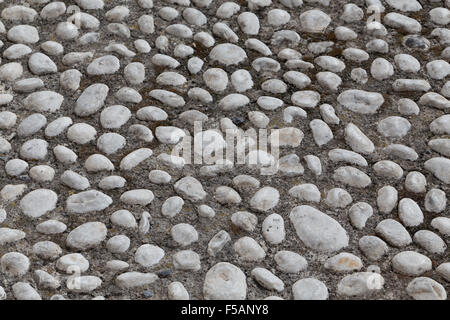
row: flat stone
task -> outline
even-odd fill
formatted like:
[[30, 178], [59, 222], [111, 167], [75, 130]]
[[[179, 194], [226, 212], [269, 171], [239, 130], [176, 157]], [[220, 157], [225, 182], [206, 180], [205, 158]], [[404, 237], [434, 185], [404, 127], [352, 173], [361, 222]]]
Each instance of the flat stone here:
[[53, 113], [59, 110], [65, 98], [61, 94], [51, 91], [40, 91], [32, 93], [26, 97], [23, 101], [24, 104], [28, 109], [39, 112], [49, 112]]
[[403, 247], [411, 243], [412, 239], [410, 235], [406, 229], [399, 222], [392, 219], [385, 219], [379, 223], [376, 227], [375, 231], [383, 238], [392, 245], [396, 247]]
[[112, 204], [113, 200], [108, 196], [99, 191], [95, 190], [88, 190], [90, 191], [85, 191], [69, 196], [66, 201], [66, 209], [71, 213], [86, 213], [94, 211], [99, 211], [103, 210]]
[[188, 199], [195, 202], [203, 200], [206, 196], [206, 192], [203, 189], [202, 184], [198, 180], [191, 176], [187, 176], [177, 181], [174, 186], [175, 190], [179, 195]]
[[20, 207], [23, 213], [27, 216], [31, 218], [37, 218], [56, 208], [57, 195], [54, 191], [47, 189], [37, 189], [32, 191], [23, 197], [20, 202]]
[[97, 246], [106, 239], [107, 232], [107, 228], [103, 223], [99, 222], [88, 222], [79, 226], [71, 231], [67, 237], [66, 244], [70, 247], [80, 250], [86, 250]]
[[447, 294], [444, 287], [439, 283], [431, 278], [425, 277], [419, 277], [412, 280], [407, 286], [406, 290], [409, 295], [416, 300], [447, 300]]
[[327, 300], [329, 295], [327, 286], [321, 281], [314, 278], [305, 278], [297, 281], [293, 284], [292, 289], [294, 300]]
[[96, 83], [91, 85], [84, 90], [77, 100], [74, 111], [79, 116], [87, 116], [91, 115], [95, 113], [101, 109], [108, 94], [109, 90], [108, 86], [104, 84], [100, 83]]
[[290, 216], [291, 223], [293, 224], [298, 236], [303, 242], [307, 246], [317, 251], [330, 252], [336, 251], [348, 246], [349, 237], [346, 232], [338, 222], [327, 215], [312, 207], [306, 205], [302, 205], [295, 208], [291, 211]]
[[431, 260], [427, 257], [419, 253], [412, 251], [404, 251], [399, 253], [393, 257], [392, 262], [393, 269], [397, 272], [407, 275], [412, 276], [418, 276], [432, 269], [432, 264]]
[[160, 261], [164, 256], [165, 255], [164, 250], [156, 246], [149, 244], [144, 244], [137, 249], [135, 255], [135, 261], [140, 265], [146, 268], [152, 267], [153, 266], [159, 263]]
[[379, 93], [373, 92], [369, 92], [361, 90], [351, 89], [352, 90], [347, 90], [340, 94], [337, 99], [340, 104], [352, 111], [362, 114], [375, 114], [379, 108], [384, 102], [383, 96]]
[[225, 44], [220, 44], [214, 47], [210, 52], [209, 56], [212, 60], [217, 61], [227, 66], [232, 65], [236, 65], [243, 61], [247, 58], [245, 51], [241, 48], [233, 44], [227, 43], [223, 43]]
[[119, 59], [114, 56], [110, 55], [106, 55], [104, 56], [96, 59], [89, 64], [86, 70], [88, 74], [92, 76], [99, 75], [104, 75], [113, 74], [118, 71], [120, 67], [120, 63]]
[[203, 286], [203, 295], [206, 300], [245, 300], [247, 293], [246, 275], [237, 267], [232, 264], [225, 262], [220, 262], [210, 268], [206, 274]]
[[338, 295], [350, 296], [362, 296], [372, 294], [377, 291], [382, 290], [385, 282], [383, 277], [377, 273], [367, 272], [357, 272], [346, 276], [338, 283], [337, 290]]

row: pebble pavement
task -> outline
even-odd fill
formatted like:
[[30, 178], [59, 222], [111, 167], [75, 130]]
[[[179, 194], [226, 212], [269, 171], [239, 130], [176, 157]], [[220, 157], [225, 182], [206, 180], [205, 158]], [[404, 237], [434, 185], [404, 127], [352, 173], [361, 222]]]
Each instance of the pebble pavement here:
[[[60, 300], [65, 299], [420, 299], [446, 300], [450, 289], [450, 210], [447, 200], [450, 190], [450, 100], [450, 29], [450, 0], [105, 0], [0, 0], [0, 299]], [[228, 137], [268, 129], [270, 149], [251, 137], [240, 143], [247, 163], [215, 157], [229, 145]], [[193, 163], [173, 153], [189, 137], [204, 148], [192, 152], [201, 158], [214, 157], [212, 162]]]

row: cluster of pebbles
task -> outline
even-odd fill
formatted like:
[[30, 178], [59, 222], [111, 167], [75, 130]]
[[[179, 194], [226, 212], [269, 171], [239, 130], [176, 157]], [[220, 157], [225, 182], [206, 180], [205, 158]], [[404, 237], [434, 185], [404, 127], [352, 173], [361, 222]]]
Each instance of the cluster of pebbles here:
[[[450, 0], [105, 0], [0, 0], [0, 299], [446, 299], [450, 288], [450, 212], [447, 198], [450, 188], [450, 84], [446, 79], [450, 72]], [[225, 147], [225, 132], [237, 134], [265, 128], [278, 135], [279, 158], [267, 150], [250, 148], [256, 141], [247, 139], [243, 148], [258, 160], [252, 166], [218, 158], [214, 163], [196, 164], [172, 153], [188, 136], [194, 136], [194, 123], [202, 124], [201, 144], [214, 154]]]

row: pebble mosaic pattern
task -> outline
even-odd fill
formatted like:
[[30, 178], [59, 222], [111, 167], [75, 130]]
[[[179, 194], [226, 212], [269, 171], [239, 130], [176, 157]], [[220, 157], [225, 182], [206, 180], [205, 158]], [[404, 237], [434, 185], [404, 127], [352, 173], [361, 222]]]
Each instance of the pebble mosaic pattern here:
[[[0, 0], [0, 299], [354, 299], [446, 299], [450, 289], [450, 210], [447, 201], [450, 185], [450, 75], [450, 0], [50, 0]], [[251, 138], [243, 142], [246, 157], [258, 159], [251, 165], [220, 159], [213, 163], [194, 164], [172, 154], [187, 137], [194, 137], [194, 124], [201, 124], [202, 132], [195, 134], [206, 151], [217, 152], [226, 146], [225, 136], [264, 129], [278, 137], [279, 158], [266, 149], [249, 149], [257, 142]], [[267, 174], [275, 164], [277, 171]]]

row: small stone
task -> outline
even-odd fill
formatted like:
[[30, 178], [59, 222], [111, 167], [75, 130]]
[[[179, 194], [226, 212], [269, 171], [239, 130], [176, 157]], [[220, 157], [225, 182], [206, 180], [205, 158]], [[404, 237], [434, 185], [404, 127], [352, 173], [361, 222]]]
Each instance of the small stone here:
[[210, 256], [214, 256], [224, 248], [224, 247], [231, 239], [230, 235], [226, 232], [226, 231], [222, 230], [216, 234], [212, 237], [208, 244], [208, 248], [207, 251]]
[[184, 250], [178, 252], [173, 255], [173, 262], [175, 269], [179, 270], [190, 271], [197, 271], [201, 269], [200, 256], [196, 253], [194, 251], [188, 250]]
[[349, 272], [358, 271], [364, 266], [360, 258], [350, 253], [342, 252], [326, 260], [324, 267], [335, 272]]
[[18, 300], [42, 300], [41, 296], [39, 294], [29, 283], [23, 282], [16, 282], [12, 287], [13, 294], [17, 301]]
[[106, 239], [107, 232], [107, 228], [103, 223], [99, 222], [89, 222], [81, 225], [71, 231], [67, 237], [66, 244], [70, 247], [80, 250], [86, 250], [97, 246]]
[[1, 270], [6, 276], [11, 277], [21, 277], [27, 273], [29, 269], [30, 263], [28, 257], [18, 252], [10, 252], [3, 255], [0, 260]]
[[370, 294], [383, 289], [384, 282], [384, 278], [380, 275], [376, 273], [370, 272], [357, 272], [346, 276], [338, 282], [337, 291], [338, 295], [351, 296], [362, 296]]
[[176, 127], [168, 126], [160, 126], [155, 129], [155, 135], [161, 143], [168, 144], [176, 144], [186, 135], [184, 131], [181, 129]]
[[137, 227], [137, 223], [135, 218], [133, 214], [127, 210], [118, 210], [113, 213], [110, 217], [110, 221], [115, 225], [124, 228], [130, 229], [134, 229]]
[[0, 113], [0, 129], [9, 129], [15, 126], [17, 119], [17, 117], [15, 113], [8, 111], [3, 111], [1, 112]]
[[413, 226], [417, 226], [423, 223], [424, 217], [422, 212], [420, 208], [417, 203], [413, 200], [408, 198], [404, 198], [400, 200], [398, 209], [399, 213], [399, 217], [404, 225], [409, 227]]
[[236, 65], [238, 64], [247, 58], [245, 51], [241, 48], [233, 44], [226, 43], [224, 44], [220, 44], [214, 47], [210, 52], [209, 56], [212, 60], [217, 61], [227, 66], [232, 65]]
[[120, 201], [130, 205], [138, 205], [145, 206], [149, 204], [153, 201], [154, 197], [154, 195], [152, 191], [147, 189], [133, 189], [135, 190], [130, 190], [123, 193], [120, 197]]
[[7, 34], [7, 38], [11, 41], [16, 43], [29, 44], [33, 44], [38, 42], [39, 40], [39, 35], [38, 31], [35, 27], [28, 25], [17, 25], [10, 28]]
[[75, 270], [81, 273], [87, 271], [89, 267], [89, 262], [82, 254], [78, 253], [71, 253], [63, 256], [57, 260], [56, 264], [56, 268], [67, 273], [71, 273]]
[[5, 170], [8, 175], [13, 176], [19, 176], [25, 172], [28, 168], [28, 164], [27, 162], [20, 159], [13, 159], [8, 161], [5, 165]]
[[418, 0], [387, 0], [388, 4], [395, 9], [405, 12], [414, 12], [422, 10], [422, 7]]
[[116, 278], [115, 283], [119, 288], [126, 289], [130, 289], [147, 286], [155, 282], [158, 278], [157, 274], [151, 273], [146, 273], [136, 272], [132, 271], [134, 272], [129, 272], [123, 273]]
[[37, 189], [24, 196], [20, 202], [20, 207], [23, 213], [27, 216], [31, 218], [37, 218], [56, 208], [57, 194], [51, 190], [45, 189]]
[[122, 253], [126, 252], [129, 248], [130, 244], [130, 240], [127, 236], [123, 235], [117, 235], [112, 237], [107, 241], [106, 246], [108, 250], [109, 251], [113, 253]]
[[392, 116], [385, 118], [378, 123], [378, 132], [382, 135], [386, 137], [395, 137], [400, 138], [406, 135], [410, 129], [411, 125], [409, 121], [404, 118], [395, 116]]
[[450, 184], [450, 160], [446, 158], [442, 157], [436, 157], [429, 160], [425, 161], [424, 166], [425, 164], [425, 169], [431, 172], [437, 178], [443, 182], [447, 184]]
[[345, 139], [348, 145], [356, 152], [365, 154], [369, 154], [373, 152], [375, 148], [372, 142], [357, 126], [350, 122], [345, 129]]
[[246, 231], [250, 232], [254, 231], [258, 221], [257, 217], [253, 214], [249, 212], [245, 211], [239, 211], [232, 214], [231, 218], [232, 224]]
[[383, 177], [393, 179], [398, 179], [402, 178], [403, 174], [403, 169], [396, 163], [392, 161], [388, 160], [381, 160], [374, 164], [373, 168], [376, 174]]
[[426, 230], [420, 230], [415, 233], [413, 237], [413, 241], [421, 247], [430, 253], [435, 254], [442, 254], [446, 252], [447, 246], [443, 240], [436, 234], [430, 231]]
[[292, 289], [294, 300], [327, 300], [329, 295], [327, 286], [321, 281], [314, 278], [305, 278], [297, 281], [293, 284]]
[[403, 225], [396, 221], [392, 219], [385, 219], [376, 226], [375, 231], [389, 243], [396, 247], [403, 247], [411, 243], [412, 239], [410, 235]]
[[278, 203], [280, 196], [278, 190], [274, 188], [270, 187], [263, 187], [255, 193], [255, 195], [251, 198], [250, 202], [250, 206], [255, 210], [262, 211], [266, 212], [275, 207]]
[[149, 158], [153, 153], [154, 152], [150, 149], [146, 148], [140, 148], [130, 153], [121, 160], [120, 165], [121, 170], [131, 170]]
[[259, 31], [260, 27], [259, 19], [258, 18], [254, 13], [250, 12], [244, 12], [239, 15], [237, 19], [239, 25], [241, 30], [246, 34], [249, 35], [257, 35]]
[[378, 190], [377, 203], [378, 209], [379, 207], [380, 212], [385, 213], [389, 213], [394, 209], [397, 204], [398, 198], [398, 193], [396, 189], [394, 187], [390, 186], [384, 186]]
[[394, 70], [392, 64], [385, 59], [383, 58], [377, 58], [372, 62], [371, 69], [371, 75], [377, 80], [381, 81], [389, 78], [394, 74]]
[[317, 9], [307, 11], [303, 12], [300, 16], [300, 23], [302, 28], [305, 32], [316, 33], [322, 33], [327, 28], [331, 21], [331, 18], [327, 14], [322, 11]]
[[33, 253], [40, 258], [46, 260], [54, 260], [58, 258], [62, 253], [62, 251], [61, 247], [57, 244], [53, 242], [49, 241], [39, 241], [41, 242], [36, 242], [33, 246]]
[[348, 3], [350, 4], [345, 4], [344, 7], [343, 14], [341, 15], [341, 19], [348, 23], [350, 23], [362, 20], [364, 14], [363, 10], [356, 5], [352, 3]]
[[168, 298], [171, 300], [189, 300], [189, 294], [181, 282], [173, 282], [168, 285]]
[[348, 206], [353, 200], [351, 196], [345, 189], [339, 188], [333, 188], [328, 191], [326, 196], [325, 203], [329, 206], [333, 208], [344, 208]]
[[186, 223], [181, 223], [176, 225], [171, 228], [171, 235], [173, 239], [178, 245], [183, 246], [187, 246], [193, 243], [194, 242], [198, 241], [198, 233], [195, 228], [191, 225]]
[[442, 8], [435, 8], [429, 11], [429, 14], [431, 21], [439, 25], [448, 25], [446, 24], [450, 23], [450, 11], [449, 9], [440, 7]]
[[119, 70], [120, 66], [120, 64], [119, 59], [114, 56], [110, 55], [106, 55], [104, 56], [96, 59], [88, 65], [87, 69], [87, 73], [92, 76], [95, 75], [102, 75], [113, 74]]
[[3, 245], [21, 240], [21, 239], [25, 238], [26, 234], [22, 231], [20, 230], [3, 227], [1, 228], [0, 229], [0, 244]]
[[131, 116], [131, 113], [128, 108], [120, 105], [114, 105], [103, 109], [100, 115], [100, 121], [103, 128], [111, 129], [115, 129], [119, 128], [127, 122]]
[[442, 276], [446, 281], [450, 282], [450, 263], [442, 263], [436, 268], [436, 272]]
[[63, 89], [72, 91], [76, 91], [80, 86], [82, 74], [78, 70], [74, 69], [70, 69], [61, 73], [60, 78], [60, 84]]
[[415, 33], [420, 33], [420, 32], [422, 28], [421, 24], [416, 20], [412, 18], [406, 16], [395, 12], [391, 12], [385, 15], [383, 20], [385, 25], [395, 28], [399, 29], [408, 33], [414, 34]]
[[439, 189], [433, 188], [428, 191], [425, 197], [425, 203], [424, 203], [426, 211], [437, 213], [441, 212], [445, 209], [447, 200], [445, 192]]
[[49, 112], [53, 113], [59, 110], [64, 100], [64, 97], [58, 93], [51, 91], [41, 91], [32, 93], [26, 97], [23, 101], [24, 105], [29, 109], [39, 112]]
[[53, 150], [53, 152], [58, 161], [59, 161], [66, 164], [70, 163], [74, 163], [77, 159], [77, 156], [73, 151], [66, 147], [61, 145], [57, 145]]
[[427, 184], [425, 176], [421, 173], [416, 171], [413, 171], [407, 174], [405, 181], [405, 187], [408, 191], [416, 193], [424, 193], [426, 190], [426, 186]]
[[203, 79], [207, 87], [217, 92], [220, 92], [225, 90], [227, 86], [228, 82], [228, 78], [227, 73], [223, 70], [219, 68], [210, 68], [203, 73]]
[[88, 293], [95, 290], [96, 289], [101, 286], [102, 281], [99, 277], [93, 276], [80, 276], [74, 279], [70, 278], [67, 279], [66, 285], [69, 290], [74, 292], [81, 293]]
[[165, 255], [164, 250], [156, 246], [148, 244], [144, 244], [137, 249], [135, 255], [135, 261], [140, 265], [146, 268], [152, 267], [153, 266], [159, 263], [160, 261], [164, 256]]
[[64, 232], [67, 228], [67, 226], [63, 223], [57, 220], [48, 220], [41, 223], [36, 226], [36, 230], [41, 233], [46, 234], [59, 234]]
[[352, 224], [352, 225], [358, 229], [362, 230], [365, 226], [367, 221], [373, 214], [373, 209], [368, 203], [364, 202], [356, 202], [349, 210], [349, 217]]
[[295, 186], [290, 189], [289, 192], [290, 195], [302, 201], [312, 202], [319, 203], [321, 199], [321, 194], [316, 185], [312, 184], [302, 184]]
[[416, 73], [419, 72], [421, 66], [418, 60], [414, 57], [408, 54], [397, 54], [394, 58], [396, 64], [399, 68], [401, 71], [408, 72]]
[[283, 272], [288, 273], [298, 273], [307, 269], [308, 264], [305, 258], [294, 252], [288, 251], [282, 251], [277, 252], [274, 257], [278, 269]]
[[54, 73], [58, 71], [56, 65], [49, 57], [44, 54], [38, 52], [31, 55], [28, 61], [28, 65], [30, 69], [31, 72], [36, 75], [42, 75], [47, 74]]
[[201, 201], [206, 197], [206, 193], [203, 189], [202, 184], [198, 180], [191, 176], [187, 176], [177, 181], [174, 186], [176, 192], [182, 196], [194, 202]]
[[52, 167], [44, 165], [39, 165], [31, 168], [29, 172], [29, 176], [34, 180], [40, 182], [45, 182], [52, 181], [54, 177], [55, 173], [55, 171]]
[[91, 115], [95, 113], [101, 109], [108, 94], [109, 90], [108, 86], [104, 84], [100, 83], [95, 83], [86, 88], [76, 101], [76, 105], [74, 111], [79, 116], [87, 116]]
[[285, 232], [284, 221], [282, 217], [278, 214], [272, 214], [267, 216], [265, 220], [263, 221], [262, 226], [262, 232], [264, 237], [266, 241], [274, 245], [281, 243], [285, 238]]
[[[346, 232], [338, 222], [327, 215], [312, 207], [306, 205], [302, 205], [293, 209], [290, 214], [290, 219], [295, 229], [298, 236], [306, 246], [318, 251], [330, 252], [335, 251], [348, 246], [348, 236]], [[318, 231], [319, 230], [327, 230], [326, 233]]]
[[360, 249], [364, 254], [367, 258], [373, 261], [377, 261], [381, 259], [388, 251], [389, 250], [388, 246], [384, 241], [379, 238], [375, 236], [364, 236], [360, 238], [359, 243], [359, 247]]
[[161, 212], [163, 216], [171, 218], [175, 217], [178, 213], [180, 213], [184, 204], [184, 200], [181, 197], [175, 196], [168, 198], [163, 204], [161, 208]]
[[432, 269], [432, 264], [431, 260], [427, 257], [419, 253], [412, 251], [404, 251], [399, 253], [393, 257], [392, 262], [393, 269], [397, 272], [407, 275], [412, 276], [419, 276], [424, 273]]
[[69, 196], [66, 201], [66, 209], [71, 213], [86, 213], [94, 211], [99, 211], [103, 210], [112, 204], [113, 200], [108, 196], [99, 191], [95, 190], [88, 190], [90, 191], [85, 191]]
[[32, 49], [26, 45], [22, 44], [14, 44], [9, 47], [5, 50], [3, 52], [3, 57], [8, 58], [6, 59], [13, 60], [20, 59], [24, 57], [32, 52]]
[[225, 262], [220, 262], [210, 268], [206, 274], [203, 286], [203, 297], [207, 300], [245, 300], [247, 293], [246, 275], [237, 267], [232, 264]]
[[88, 124], [84, 123], [79, 123], [72, 125], [67, 131], [67, 138], [71, 141], [80, 144], [86, 144], [94, 140], [96, 136], [97, 132], [95, 128]]
[[65, 22], [61, 22], [57, 24], [55, 32], [56, 34], [59, 39], [68, 41], [69, 40], [73, 40], [78, 37], [79, 33], [79, 31], [78, 27], [74, 24], [67, 21]]
[[363, 114], [374, 114], [384, 102], [384, 99], [382, 95], [378, 93], [370, 92], [359, 90], [347, 90], [339, 95], [337, 99], [340, 104], [352, 111]]
[[[450, 108], [450, 101], [441, 95], [437, 93], [431, 92], [429, 92], [425, 94], [420, 98], [419, 103], [424, 106], [432, 107], [433, 108], [445, 110], [449, 108]], [[438, 123], [443, 120], [439, 120], [441, 121], [437, 121], [437, 124]]]
[[403, 99], [398, 100], [398, 111], [403, 115], [418, 115], [420, 111], [420, 110], [416, 103], [412, 100], [405, 98]]
[[34, 275], [37, 281], [36, 281], [39, 287], [47, 289], [56, 289], [60, 287], [60, 281], [55, 277], [43, 270], [35, 270]]
[[371, 181], [370, 177], [360, 170], [356, 168], [348, 166], [340, 167], [334, 171], [333, 179], [339, 182], [343, 183], [352, 187], [364, 188], [370, 185]]
[[284, 283], [270, 271], [264, 268], [261, 268], [257, 267], [259, 268], [254, 268], [251, 273], [252, 276], [260, 285], [269, 290], [275, 290], [279, 292], [283, 291], [284, 289]]
[[264, 250], [253, 238], [247, 237], [242, 237], [234, 243], [234, 248], [235, 252], [239, 255], [242, 260], [247, 261], [260, 261], [265, 258], [266, 254]]
[[430, 278], [426, 277], [419, 277], [412, 280], [408, 285], [406, 289], [407, 293], [416, 300], [446, 300], [447, 296], [446, 292], [443, 286], [434, 280]]

